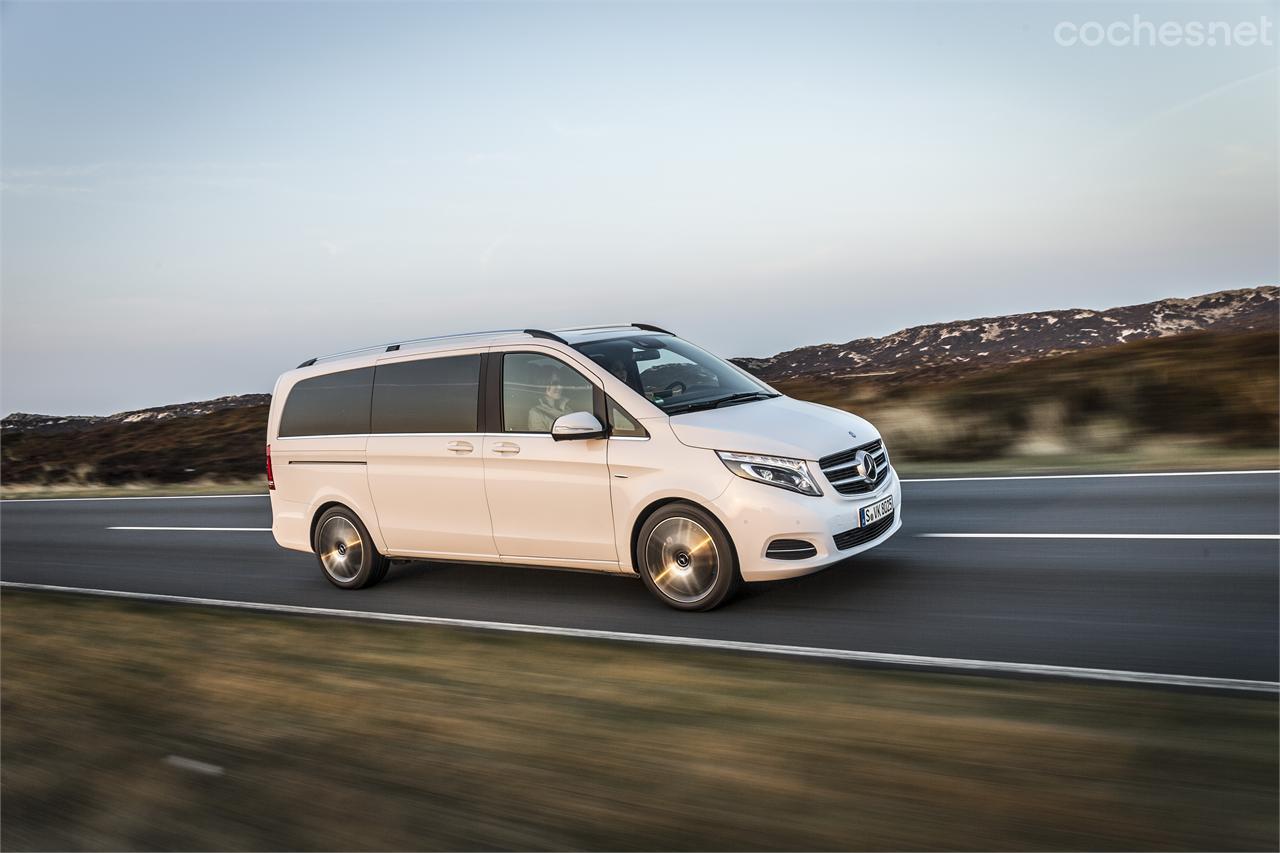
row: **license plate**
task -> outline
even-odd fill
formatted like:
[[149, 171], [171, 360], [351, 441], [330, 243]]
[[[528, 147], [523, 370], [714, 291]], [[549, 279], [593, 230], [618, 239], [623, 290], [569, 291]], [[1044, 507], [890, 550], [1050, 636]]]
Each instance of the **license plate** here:
[[893, 497], [890, 496], [874, 504], [861, 508], [860, 513], [860, 526], [863, 527], [870, 525], [883, 518], [892, 514], [894, 508], [893, 503]]

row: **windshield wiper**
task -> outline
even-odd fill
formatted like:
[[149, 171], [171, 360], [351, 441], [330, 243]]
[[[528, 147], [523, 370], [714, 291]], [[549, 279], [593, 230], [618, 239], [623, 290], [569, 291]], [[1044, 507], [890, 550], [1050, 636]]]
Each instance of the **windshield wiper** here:
[[781, 395], [763, 391], [756, 391], [754, 392], [745, 392], [733, 394], [719, 399], [714, 402], [715, 407], [758, 399], [770, 399]]
[[709, 400], [689, 403], [666, 409], [667, 414], [671, 415], [693, 411], [717, 408], [722, 406], [740, 403], [758, 399], [770, 399], [781, 395], [763, 391], [737, 393]]

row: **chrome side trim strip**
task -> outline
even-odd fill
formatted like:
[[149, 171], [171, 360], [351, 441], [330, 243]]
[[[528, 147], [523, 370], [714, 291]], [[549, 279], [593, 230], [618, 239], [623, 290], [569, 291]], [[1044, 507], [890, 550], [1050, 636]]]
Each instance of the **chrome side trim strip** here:
[[367, 461], [351, 460], [289, 460], [287, 464], [292, 465], [366, 465]]

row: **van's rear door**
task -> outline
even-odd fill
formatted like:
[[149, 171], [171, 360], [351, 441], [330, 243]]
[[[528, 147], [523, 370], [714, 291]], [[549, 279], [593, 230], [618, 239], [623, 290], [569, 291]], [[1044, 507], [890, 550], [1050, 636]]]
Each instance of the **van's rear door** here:
[[491, 559], [497, 556], [485, 492], [480, 390], [485, 358], [484, 350], [476, 349], [438, 354], [396, 357], [380, 360], [375, 369], [370, 435], [366, 449], [368, 477], [381, 531], [389, 552], [395, 555]]

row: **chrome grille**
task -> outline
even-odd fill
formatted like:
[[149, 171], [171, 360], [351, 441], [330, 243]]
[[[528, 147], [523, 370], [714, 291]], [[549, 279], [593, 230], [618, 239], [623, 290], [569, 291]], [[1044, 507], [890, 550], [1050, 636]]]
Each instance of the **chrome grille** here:
[[857, 528], [834, 535], [835, 546], [840, 550], [844, 550], [873, 541], [885, 533], [893, 526], [896, 510], [869, 525]]
[[[829, 482], [838, 493], [847, 495], [867, 493], [873, 491], [881, 485], [888, 476], [889, 466], [887, 455], [882, 440], [877, 440], [821, 458], [818, 463]], [[874, 483], [869, 483], [859, 476], [854, 465], [856, 454], [862, 450], [867, 451], [874, 459], [877, 469], [876, 477]]]

